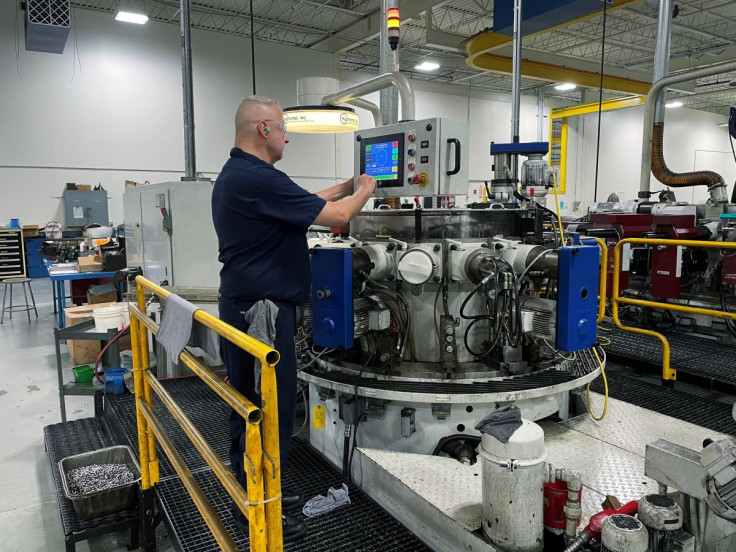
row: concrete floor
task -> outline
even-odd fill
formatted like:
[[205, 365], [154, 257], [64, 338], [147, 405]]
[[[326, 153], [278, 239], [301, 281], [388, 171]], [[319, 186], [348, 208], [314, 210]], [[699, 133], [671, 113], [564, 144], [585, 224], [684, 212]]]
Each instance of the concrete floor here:
[[[46, 278], [32, 280], [32, 286], [38, 310], [38, 319], [31, 313], [31, 323], [23, 312], [14, 314], [10, 321], [6, 312], [4, 324], [0, 325], [0, 432], [0, 529], [0, 550], [6, 552], [65, 551], [64, 538], [48, 460], [43, 444], [43, 426], [61, 422], [53, 334], [57, 319], [53, 312], [51, 282]], [[128, 535], [120, 533], [77, 544], [78, 552], [127, 551]], [[67, 419], [72, 420], [93, 416], [93, 397], [66, 396]], [[172, 550], [167, 537], [160, 527], [158, 550]], [[65, 381], [72, 381], [71, 364], [64, 348]]]

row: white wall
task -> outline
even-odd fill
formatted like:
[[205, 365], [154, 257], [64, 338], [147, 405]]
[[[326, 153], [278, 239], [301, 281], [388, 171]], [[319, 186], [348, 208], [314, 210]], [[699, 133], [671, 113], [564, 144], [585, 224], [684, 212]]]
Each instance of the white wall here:
[[[63, 55], [24, 51], [22, 19], [18, 21], [20, 32], [20, 57], [16, 67], [15, 6], [13, 2], [0, 2], [0, 74], [3, 78], [0, 117], [0, 225], [15, 217], [23, 223], [44, 225], [49, 220], [64, 221], [59, 197], [66, 182], [101, 185], [110, 193], [110, 219], [117, 224], [122, 222], [122, 193], [125, 180], [157, 182], [180, 178], [184, 171], [180, 46], [178, 26], [155, 23], [139, 26], [115, 22], [111, 15], [76, 9], [76, 39], [79, 55], [75, 56], [75, 34], [72, 30]], [[192, 38], [197, 170], [214, 178], [226, 160], [233, 142], [234, 114], [240, 100], [252, 92], [250, 41], [217, 33], [194, 30]], [[278, 99], [285, 106], [296, 104], [296, 79], [303, 76], [332, 74], [333, 56], [258, 41], [256, 45], [257, 93]], [[319, 175], [318, 183], [334, 181], [334, 136], [294, 137], [287, 157], [279, 167], [310, 182]]]
[[[723, 176], [728, 186], [729, 198], [736, 178], [736, 165], [729, 145], [727, 129], [716, 126], [726, 121], [726, 116], [685, 109], [667, 109], [665, 116], [664, 153], [665, 160], [670, 169], [676, 172], [685, 172], [704, 169], [714, 170]], [[622, 200], [636, 199], [639, 188], [644, 106], [602, 113], [597, 201], [605, 201], [610, 193], [616, 192]], [[583, 214], [594, 199], [596, 150], [598, 114], [592, 114], [570, 119], [568, 149], [567, 193], [559, 198], [565, 202], [565, 211]], [[694, 188], [674, 189], [678, 201], [703, 202], [708, 196], [706, 188], [702, 186]], [[651, 176], [651, 191], [657, 191], [666, 188]], [[580, 209], [573, 211], [572, 201], [580, 201]]]

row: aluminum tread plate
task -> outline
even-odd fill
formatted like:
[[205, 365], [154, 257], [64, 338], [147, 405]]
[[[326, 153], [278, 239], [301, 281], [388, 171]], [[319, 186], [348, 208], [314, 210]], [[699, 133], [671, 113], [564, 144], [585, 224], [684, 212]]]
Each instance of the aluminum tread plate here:
[[[354, 485], [348, 482], [351, 504], [322, 515], [307, 520], [308, 530], [306, 536], [297, 542], [284, 544], [284, 552], [332, 551], [347, 550], [396, 552], [429, 552], [430, 549]], [[170, 478], [156, 486], [158, 495], [173, 527], [179, 550], [197, 552], [217, 551], [219, 548], [187, 492], [177, 478]], [[305, 442], [295, 438], [292, 444], [289, 467], [284, 472], [283, 485], [298, 491], [306, 498], [326, 493], [330, 487], [339, 488], [345, 480]], [[211, 471], [202, 470], [194, 476], [240, 549], [247, 550], [248, 539], [234, 525], [230, 498]]]
[[473, 466], [463, 465], [453, 458], [373, 449], [359, 448], [363, 454], [453, 520], [469, 531], [479, 530], [481, 526], [481, 508], [482, 490], [481, 465], [478, 461]]
[[658, 490], [656, 482], [644, 476], [644, 456], [629, 452], [554, 422], [543, 422], [539, 424], [544, 430], [547, 453], [547, 461], [556, 468], [568, 468], [578, 472], [584, 485], [604, 495], [615, 495], [622, 503], [637, 499], [644, 495]]
[[[714, 439], [727, 437], [727, 435], [713, 432], [691, 423], [679, 420], [674, 423], [672, 418], [663, 414], [635, 406], [614, 398], [609, 398], [607, 413], [603, 420], [597, 422], [586, 414], [563, 421], [561, 425], [632, 453], [643, 456], [647, 445], [659, 439], [664, 439], [688, 448], [698, 450], [702, 447], [703, 440], [707, 437]], [[593, 412], [599, 416], [603, 409], [604, 397], [597, 393], [591, 393]]]
[[[674, 389], [664, 387], [657, 383], [653, 383], [632, 375], [615, 370], [616, 365], [608, 362], [608, 380], [609, 396], [646, 409], [653, 411], [715, 431], [731, 435], [736, 435], [736, 423], [732, 416], [732, 406], [704, 397], [699, 397], [693, 401], [694, 395]], [[591, 383], [590, 389], [600, 394], [604, 392], [602, 378], [598, 378]]]
[[91, 520], [83, 520], [78, 517], [71, 502], [64, 494], [58, 462], [65, 457], [95, 450], [118, 444], [114, 439], [107, 425], [102, 418], [87, 418], [78, 420], [51, 425], [44, 427], [44, 440], [50, 464], [55, 489], [58, 500], [64, 532], [67, 536], [87, 530], [128, 521], [134, 519], [136, 515], [134, 508], [123, 512], [112, 514]]

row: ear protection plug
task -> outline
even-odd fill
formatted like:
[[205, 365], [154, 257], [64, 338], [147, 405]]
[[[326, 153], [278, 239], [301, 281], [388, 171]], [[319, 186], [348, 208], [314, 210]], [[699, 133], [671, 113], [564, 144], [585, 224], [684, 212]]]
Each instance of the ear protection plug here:
[[270, 129], [269, 128], [265, 128], [264, 131], [267, 135], [268, 134], [270, 133]]

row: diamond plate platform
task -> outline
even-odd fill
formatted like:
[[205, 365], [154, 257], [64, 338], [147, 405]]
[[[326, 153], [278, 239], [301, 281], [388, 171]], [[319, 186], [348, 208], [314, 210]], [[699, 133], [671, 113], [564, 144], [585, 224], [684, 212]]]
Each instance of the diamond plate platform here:
[[[679, 420], [674, 424], [669, 416], [643, 408], [638, 407], [614, 398], [609, 398], [607, 413], [603, 421], [597, 422], [587, 415], [578, 416], [562, 422], [561, 425], [634, 454], [644, 456], [646, 445], [661, 438], [695, 450], [702, 448], [702, 443], [706, 436], [714, 440], [727, 437], [726, 434], [715, 432], [694, 424]], [[601, 394], [591, 393], [593, 412], [599, 415], [602, 410], [604, 399]]]
[[[607, 365], [609, 395], [625, 402], [712, 430], [731, 435], [736, 435], [736, 423], [732, 416], [732, 406], [707, 397], [697, 396], [681, 391], [664, 387], [657, 382], [648, 381], [643, 378], [617, 370], [617, 365], [609, 361]], [[598, 393], [603, 393], [603, 385], [602, 378], [598, 378], [591, 383], [591, 389]]]

